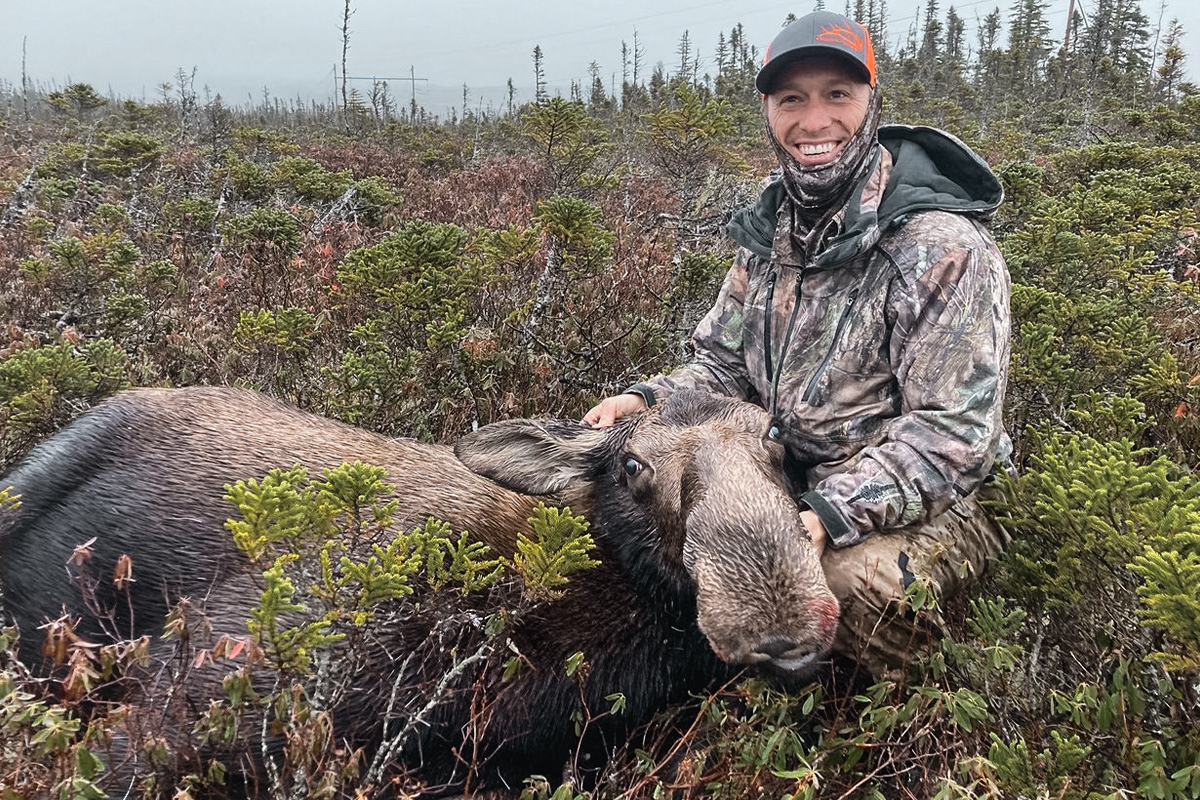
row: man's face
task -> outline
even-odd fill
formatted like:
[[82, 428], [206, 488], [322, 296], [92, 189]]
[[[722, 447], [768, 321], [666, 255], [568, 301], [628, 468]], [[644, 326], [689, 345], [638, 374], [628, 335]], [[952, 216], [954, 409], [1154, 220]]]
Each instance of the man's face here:
[[862, 123], [867, 113], [871, 88], [846, 60], [834, 56], [805, 56], [793, 64], [779, 77], [772, 91], [764, 100], [768, 122], [776, 139], [802, 167], [816, 167], [833, 161]]

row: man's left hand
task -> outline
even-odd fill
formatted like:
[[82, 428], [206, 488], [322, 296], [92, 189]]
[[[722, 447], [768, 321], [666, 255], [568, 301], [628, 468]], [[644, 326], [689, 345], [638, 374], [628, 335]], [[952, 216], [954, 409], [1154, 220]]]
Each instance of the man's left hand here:
[[803, 509], [800, 513], [801, 520], [809, 533], [810, 539], [817, 550], [819, 556], [823, 555], [826, 539], [826, 533], [822, 522], [816, 513], [808, 509]]

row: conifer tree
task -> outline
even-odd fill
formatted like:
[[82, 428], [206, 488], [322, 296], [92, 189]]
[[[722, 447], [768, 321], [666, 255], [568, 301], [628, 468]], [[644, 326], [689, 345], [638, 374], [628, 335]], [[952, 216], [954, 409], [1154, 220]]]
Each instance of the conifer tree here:
[[546, 99], [546, 86], [543, 59], [543, 53], [540, 45], [535, 45], [533, 52], [533, 56], [535, 75], [535, 101], [540, 102]]
[[1162, 60], [1155, 72], [1156, 76], [1156, 87], [1155, 96], [1158, 101], [1170, 103], [1179, 99], [1179, 89], [1184, 79], [1184, 69], [1186, 65], [1187, 56], [1182, 46], [1183, 29], [1177, 18], [1173, 18], [1164, 39]]
[[606, 119], [610, 117], [614, 105], [614, 101], [607, 92], [602, 78], [600, 65], [596, 61], [592, 61], [589, 65], [588, 70], [590, 81], [588, 104], [589, 112], [594, 116]]
[[1012, 23], [1009, 35], [1009, 46], [1006, 54], [1007, 62], [1007, 76], [1011, 90], [1027, 98], [1038, 98], [1041, 94], [1045, 63], [1050, 51], [1049, 27], [1046, 18], [1047, 3], [1042, 0], [1016, 0], [1010, 12]]
[[59, 91], [51, 92], [47, 97], [47, 103], [56, 110], [68, 114], [81, 122], [93, 111], [105, 105], [108, 101], [98, 94], [90, 84], [84, 83], [74, 83]]
[[937, 0], [927, 0], [922, 26], [923, 30], [920, 44], [916, 53], [916, 78], [929, 90], [938, 90], [940, 82], [939, 60], [942, 49], [942, 26], [937, 17], [938, 7]]
[[538, 156], [548, 173], [548, 194], [579, 192], [588, 193], [595, 180], [600, 179], [592, 173], [599, 160], [611, 147], [608, 134], [600, 121], [588, 115], [582, 103], [553, 97], [534, 104], [525, 111], [522, 128], [525, 135], [536, 144]]

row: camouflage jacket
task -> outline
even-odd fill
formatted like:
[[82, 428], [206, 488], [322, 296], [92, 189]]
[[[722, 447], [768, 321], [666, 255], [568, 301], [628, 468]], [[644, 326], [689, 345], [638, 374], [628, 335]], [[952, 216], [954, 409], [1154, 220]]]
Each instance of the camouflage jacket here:
[[811, 260], [798, 255], [789, 234], [791, 206], [779, 181], [768, 185], [756, 205], [737, 214], [728, 229], [741, 246], [713, 307], [695, 330], [693, 362], [631, 389], [656, 398], [682, 387], [701, 388], [758, 402], [776, 415], [802, 502], [821, 517], [833, 547], [851, 545], [872, 533], [931, 520], [985, 480], [995, 463], [1007, 464], [1011, 450], [1001, 417], [1009, 354], [1009, 277], [1002, 255], [980, 220], [1000, 204], [1003, 187], [984, 162], [957, 139], [935, 129], [884, 125], [876, 165], [838, 216], [838, 228]]

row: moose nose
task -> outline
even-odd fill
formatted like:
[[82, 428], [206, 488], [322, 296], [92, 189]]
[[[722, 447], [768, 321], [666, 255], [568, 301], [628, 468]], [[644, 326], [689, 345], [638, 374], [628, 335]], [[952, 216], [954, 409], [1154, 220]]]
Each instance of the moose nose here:
[[782, 657], [786, 654], [796, 649], [798, 645], [795, 641], [787, 637], [779, 636], [771, 636], [761, 641], [754, 651], [773, 660]]
[[789, 637], [774, 635], [762, 640], [754, 649], [752, 659], [756, 661], [766, 661], [776, 668], [789, 672], [794, 672], [810, 666], [822, 650], [810, 644], [798, 641]]

